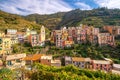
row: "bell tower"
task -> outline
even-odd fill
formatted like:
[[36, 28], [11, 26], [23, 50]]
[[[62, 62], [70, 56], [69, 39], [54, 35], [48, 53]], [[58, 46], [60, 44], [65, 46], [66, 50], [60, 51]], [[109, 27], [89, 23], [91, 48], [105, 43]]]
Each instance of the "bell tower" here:
[[43, 25], [41, 28], [41, 35], [40, 33], [41, 37], [41, 42], [44, 42], [45, 40], [45, 27]]

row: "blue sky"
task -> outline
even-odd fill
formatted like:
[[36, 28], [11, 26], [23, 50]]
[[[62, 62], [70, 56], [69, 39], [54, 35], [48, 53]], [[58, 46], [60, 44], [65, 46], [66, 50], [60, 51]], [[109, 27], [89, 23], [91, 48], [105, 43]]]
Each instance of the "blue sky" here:
[[58, 12], [64, 12], [72, 10], [77, 8], [78, 10], [78, 8], [82, 10], [90, 10], [94, 8], [102, 7], [113, 8], [120, 8], [120, 0], [0, 0], [0, 10], [2, 10], [10, 13], [22, 15], [27, 15], [35, 13], [42, 14], [50, 14]]

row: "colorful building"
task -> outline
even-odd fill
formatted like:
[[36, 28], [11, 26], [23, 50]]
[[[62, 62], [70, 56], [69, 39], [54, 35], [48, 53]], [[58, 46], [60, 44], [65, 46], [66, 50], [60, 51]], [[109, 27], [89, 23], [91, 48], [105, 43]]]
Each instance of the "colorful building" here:
[[25, 37], [26, 37], [25, 40], [27, 42], [28, 42], [33, 46], [44, 46], [45, 44], [45, 27], [43, 25], [41, 28], [40, 34], [36, 34], [38, 33], [35, 31], [31, 31], [28, 29], [27, 28], [26, 35]]
[[35, 55], [30, 55], [26, 56], [23, 60], [26, 62], [26, 66], [30, 66], [34, 63], [40, 63], [41, 61], [41, 56], [45, 55], [43, 54], [33, 54]]
[[45, 65], [52, 66], [60, 67], [61, 65], [61, 61], [59, 60], [54, 59], [54, 61], [52, 55], [45, 55], [41, 57], [41, 62], [40, 63]]
[[24, 41], [25, 36], [24, 38], [25, 32], [17, 32], [16, 35], [17, 38], [19, 43], [23, 43]]
[[61, 67], [61, 61], [59, 60], [51, 60], [51, 66]]
[[91, 59], [90, 58], [86, 58], [76, 57], [72, 57], [72, 64], [77, 67], [82, 68], [90, 68], [91, 67], [90, 63], [91, 65]]
[[39, 37], [39, 35], [37, 34], [31, 34], [31, 36], [30, 34], [28, 38], [30, 39], [28, 39], [30, 44], [31, 44], [32, 47], [36, 46], [40, 46]]
[[108, 72], [112, 70], [112, 67], [113, 65], [111, 61], [101, 60], [92, 60], [92, 69], [95, 70], [100, 70]]
[[112, 35], [109, 34], [111, 33], [99, 33], [98, 36], [98, 43], [101, 47], [103, 45], [107, 45], [114, 46], [115, 45], [114, 36]]
[[42, 64], [51, 66], [52, 55], [45, 55], [41, 57], [41, 62], [40, 63]]
[[44, 26], [41, 27], [40, 36], [40, 43], [44, 45], [46, 39], [45, 28]]
[[26, 57], [26, 54], [22, 53], [24, 54], [16, 54], [10, 55], [6, 55], [6, 60], [5, 58], [6, 63], [6, 67], [11, 69], [20, 68], [25, 66], [25, 61], [22, 59]]
[[65, 66], [68, 65], [72, 64], [72, 57], [66, 56], [64, 58], [64, 62]]
[[7, 29], [6, 32], [7, 35], [15, 35], [17, 32], [17, 30], [15, 29]]
[[56, 47], [62, 47], [62, 34], [61, 30], [56, 30], [54, 33], [55, 37], [54, 35], [55, 38], [54, 41], [55, 41]]
[[2, 37], [4, 38], [0, 38], [0, 42], [1, 40], [0, 45], [0, 54], [10, 54], [12, 51], [11, 45], [12, 47], [11, 42], [11, 38], [9, 37]]

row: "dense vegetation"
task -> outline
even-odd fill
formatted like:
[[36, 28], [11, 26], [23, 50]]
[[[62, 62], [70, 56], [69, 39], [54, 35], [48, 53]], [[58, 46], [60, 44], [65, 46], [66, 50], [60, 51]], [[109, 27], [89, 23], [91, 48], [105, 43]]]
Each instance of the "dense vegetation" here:
[[31, 80], [120, 80], [120, 75], [116, 75], [111, 73], [107, 73], [107, 74], [103, 72], [99, 71], [94, 71], [82, 69], [76, 68], [76, 67], [71, 65], [59, 68], [58, 68], [51, 66], [52, 67], [39, 64], [37, 64], [33, 67], [35, 67], [35, 69], [33, 73], [32, 72]]
[[81, 69], [76, 67], [72, 65], [70, 65], [63, 67], [58, 67], [60, 68], [56, 67], [50, 66], [39, 64], [41, 63], [37, 63], [33, 65], [32, 66], [32, 70], [28, 70], [24, 68], [19, 68], [14, 70], [10, 70], [6, 68], [4, 68], [0, 69], [0, 80], [120, 80], [120, 75], [114, 74], [110, 73], [112, 72], [106, 73], [105, 73], [101, 71], [94, 71], [85, 69]]
[[56, 27], [59, 28], [62, 26], [77, 26], [82, 23], [83, 24], [91, 25], [97, 27], [101, 27], [105, 25], [120, 25], [120, 9], [113, 9], [101, 8], [97, 8], [99, 9], [87, 10], [83, 10], [77, 9], [64, 13], [58, 13], [50, 15], [42, 15], [34, 14], [26, 16], [25, 19], [32, 21], [36, 21], [39, 24], [44, 24], [48, 27], [50, 28], [48, 29], [52, 29]]
[[58, 12], [58, 13], [47, 15], [33, 14], [27, 16], [23, 16], [25, 19], [33, 22], [37, 22], [36, 23], [45, 25], [47, 28], [52, 29], [56, 29], [54, 28], [58, 25], [62, 18], [65, 13], [63, 12]]
[[2, 68], [1, 70], [0, 68], [0, 80], [14, 80], [15, 77], [13, 71], [10, 70], [6, 68]]
[[116, 45], [116, 47], [107, 46], [103, 46], [101, 47], [97, 45], [85, 44], [76, 44], [72, 46], [74, 47], [69, 48], [65, 47], [64, 49], [53, 47], [55, 46], [51, 46], [49, 50], [45, 53], [50, 54], [52, 53], [54, 56], [55, 57], [61, 57], [65, 55], [70, 56], [86, 57], [90, 57], [92, 59], [101, 59], [108, 58], [112, 59], [115, 63], [119, 63], [120, 65], [120, 48], [119, 50], [120, 46], [120, 42], [117, 42]]

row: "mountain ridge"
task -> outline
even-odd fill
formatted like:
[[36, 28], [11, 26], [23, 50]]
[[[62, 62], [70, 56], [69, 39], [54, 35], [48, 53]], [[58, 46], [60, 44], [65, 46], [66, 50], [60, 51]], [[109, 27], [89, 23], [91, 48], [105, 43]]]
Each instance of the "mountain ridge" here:
[[[33, 22], [34, 21], [36, 21], [36, 23], [41, 24], [45, 24], [48, 28], [52, 30], [53, 29], [59, 28], [63, 26], [68, 26], [66, 27], [74, 26], [78, 26], [80, 24], [84, 24], [93, 26], [97, 27], [101, 27], [105, 25], [110, 25], [114, 26], [116, 25], [120, 25], [120, 9], [108, 9], [104, 7], [103, 8], [99, 8], [90, 10], [84, 10], [76, 9], [68, 12], [64, 12], [58, 13], [60, 12], [53, 14], [47, 15], [43, 15], [37, 14], [37, 17], [34, 16], [36, 16], [35, 14], [29, 15], [24, 17], [25, 19], [31, 21], [31, 18], [34, 18]], [[40, 19], [40, 18], [44, 18], [45, 19]], [[58, 16], [55, 15], [59, 14], [58, 15]]]

